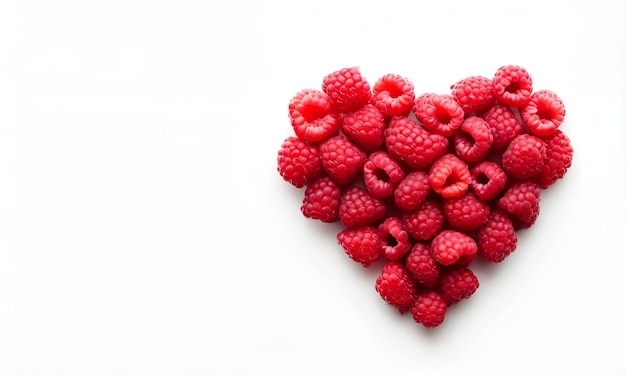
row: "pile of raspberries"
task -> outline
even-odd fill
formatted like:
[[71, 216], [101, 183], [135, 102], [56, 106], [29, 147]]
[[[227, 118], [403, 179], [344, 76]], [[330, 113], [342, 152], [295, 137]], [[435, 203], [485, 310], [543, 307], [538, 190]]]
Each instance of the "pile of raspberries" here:
[[521, 66], [509, 65], [498, 69], [493, 77], [471, 76], [452, 85], [450, 94], [428, 93], [416, 96], [412, 82], [397, 74], [386, 74], [371, 86], [356, 67], [345, 68], [323, 77], [321, 90], [306, 89], [299, 92], [289, 101], [288, 113], [295, 135], [287, 138], [278, 151], [278, 171], [284, 180], [298, 188], [306, 187], [300, 212], [308, 218], [330, 223], [339, 221], [346, 227], [336, 235], [338, 242], [352, 260], [366, 267], [383, 258], [387, 261], [374, 287], [385, 302], [402, 313], [410, 311], [415, 321], [426, 327], [436, 327], [443, 322], [448, 307], [470, 297], [479, 287], [478, 279], [468, 267], [478, 255], [490, 262], [500, 263], [517, 248], [516, 230], [532, 227], [539, 214], [540, 189], [546, 189], [563, 176], [571, 165], [573, 152], [569, 139], [559, 128], [565, 117], [563, 101], [550, 90], [534, 90], [531, 75]]

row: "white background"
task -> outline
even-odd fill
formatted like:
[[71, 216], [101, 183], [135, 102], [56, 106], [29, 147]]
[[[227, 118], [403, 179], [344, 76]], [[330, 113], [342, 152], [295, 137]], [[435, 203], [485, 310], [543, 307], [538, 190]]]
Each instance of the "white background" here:
[[[431, 2], [231, 1], [24, 0], [0, 2], [0, 376], [316, 376], [341, 374], [371, 376], [408, 374], [436, 376], [481, 375], [626, 376], [626, 323], [624, 129], [625, 8], [622, 1]], [[276, 153], [283, 139], [292, 134], [286, 112], [288, 101], [300, 88], [319, 88], [324, 74], [357, 64], [371, 84], [385, 73], [398, 73], [412, 79], [418, 92], [447, 92], [451, 83], [472, 74], [491, 76], [501, 64], [522, 64], [533, 76], [536, 89], [549, 88], [561, 96], [568, 110], [563, 128], [575, 147], [574, 165], [566, 177], [543, 194], [541, 215], [533, 228], [519, 234], [518, 250], [501, 265], [475, 264], [481, 285], [475, 296], [451, 309], [442, 327], [429, 332], [384, 304], [372, 286], [381, 266], [366, 270], [347, 258], [334, 237], [341, 228], [306, 219], [298, 212], [303, 192], [284, 183], [276, 171]]]

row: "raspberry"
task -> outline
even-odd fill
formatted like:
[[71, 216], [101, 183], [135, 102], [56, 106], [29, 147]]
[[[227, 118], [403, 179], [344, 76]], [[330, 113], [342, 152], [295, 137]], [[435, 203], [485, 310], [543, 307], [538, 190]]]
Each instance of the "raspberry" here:
[[404, 177], [404, 172], [398, 163], [386, 153], [382, 151], [378, 151], [371, 154], [365, 164], [363, 169], [364, 175], [364, 183], [369, 192], [375, 197], [383, 199], [392, 195], [396, 187]]
[[489, 109], [483, 116], [483, 119], [489, 124], [493, 138], [492, 148], [496, 150], [502, 150], [506, 148], [514, 138], [524, 133], [524, 129], [523, 126], [509, 107], [501, 104], [496, 104]]
[[337, 240], [349, 257], [356, 262], [361, 263], [363, 267], [368, 267], [379, 259], [382, 251], [382, 244], [377, 229], [372, 226], [364, 226], [356, 228], [348, 229], [338, 232]]
[[368, 104], [357, 110], [351, 113], [345, 114], [340, 118], [340, 127], [342, 132], [360, 148], [365, 151], [374, 151], [380, 149], [384, 142], [383, 136], [386, 126], [382, 113], [373, 106]]
[[444, 199], [443, 204], [444, 214], [450, 226], [456, 230], [468, 232], [478, 230], [487, 223], [490, 211], [489, 205], [477, 199], [475, 195], [471, 193], [467, 193], [460, 197]]
[[413, 107], [413, 111], [416, 117], [424, 126], [428, 130], [436, 134], [447, 137], [452, 136], [461, 125], [464, 119], [464, 112], [460, 105], [449, 95], [426, 94], [417, 98]]
[[469, 185], [470, 179], [469, 169], [466, 163], [461, 160], [453, 154], [446, 154], [434, 163], [431, 168], [429, 174], [429, 182], [432, 189], [437, 193], [441, 195], [445, 198], [462, 196], [467, 190]]
[[463, 123], [460, 131], [455, 134], [454, 139], [454, 143], [457, 154], [460, 158], [467, 162], [476, 162], [482, 160], [489, 150], [493, 142], [493, 136], [489, 125], [482, 118], [476, 117], [468, 117]]
[[308, 218], [320, 220], [323, 222], [331, 223], [337, 221], [339, 217], [339, 207], [341, 195], [341, 188], [329, 177], [324, 176], [318, 179], [306, 188], [301, 210], [304, 216]]
[[504, 171], [517, 179], [522, 180], [534, 177], [541, 171], [546, 155], [546, 144], [540, 139], [528, 134], [522, 134], [514, 139], [508, 147], [502, 156], [502, 164]]
[[473, 272], [466, 268], [453, 268], [443, 273], [440, 280], [440, 287], [444, 301], [449, 305], [452, 305], [457, 303], [464, 299], [468, 298], [475, 293], [479, 286], [479, 281]]
[[493, 92], [493, 81], [487, 78], [480, 76], [471, 76], [464, 79], [451, 86], [452, 91], [451, 94], [454, 99], [462, 108], [466, 116], [474, 112], [474, 113], [479, 114], [492, 105], [495, 99]]
[[398, 185], [393, 193], [394, 197], [394, 202], [397, 207], [404, 211], [409, 211], [414, 210], [420, 206], [425, 200], [430, 191], [428, 175], [421, 171], [417, 171], [408, 174]]
[[415, 97], [413, 84], [408, 80], [398, 75], [388, 74], [379, 79], [374, 85], [371, 99], [371, 103], [386, 117], [399, 116], [408, 116]]
[[397, 160], [405, 162], [412, 168], [416, 170], [421, 170], [426, 168], [434, 161], [445, 153], [448, 147], [448, 139], [440, 135], [432, 134], [424, 128], [405, 117], [395, 117], [390, 120], [388, 127], [385, 131], [386, 144], [389, 154]]
[[344, 185], [353, 181], [362, 169], [366, 159], [366, 154], [360, 150], [344, 136], [339, 135], [331, 138], [323, 142], [320, 146], [320, 151], [323, 170], [340, 185]]
[[432, 256], [430, 252], [430, 245], [423, 243], [415, 243], [406, 258], [406, 268], [417, 281], [427, 287], [432, 287], [437, 284], [440, 272], [439, 265]]
[[524, 181], [513, 184], [498, 201], [498, 207], [506, 211], [510, 216], [515, 229], [528, 228], [534, 224], [539, 214], [539, 208], [540, 194], [539, 187], [535, 182], [529, 181]]
[[566, 112], [562, 101], [554, 92], [547, 90], [539, 90], [532, 94], [528, 102], [521, 111], [521, 116], [531, 132], [535, 135], [542, 137], [547, 137], [553, 135], [564, 119]]
[[317, 143], [337, 134], [339, 130], [339, 125], [338, 116], [335, 109], [327, 95], [320, 91], [312, 89], [306, 89], [297, 93], [292, 99], [289, 104], [289, 116], [296, 135], [300, 138], [311, 143]]
[[476, 242], [470, 237], [465, 234], [451, 230], [444, 230], [434, 238], [431, 244], [431, 253], [434, 259], [443, 265], [450, 265], [455, 263], [462, 256], [476, 254], [477, 250]]
[[480, 229], [477, 235], [477, 243], [480, 254], [487, 260], [491, 262], [501, 262], [516, 249], [517, 239], [512, 222], [504, 211], [497, 209], [490, 214], [488, 223], [484, 227]]
[[322, 89], [341, 112], [348, 112], [356, 110], [368, 103], [371, 96], [370, 84], [361, 76], [360, 70], [356, 67], [348, 67], [332, 73], [323, 78]]
[[453, 265], [454, 267], [463, 268], [467, 268], [473, 261], [476, 257], [478, 253], [473, 253], [475, 254], [462, 255]]
[[416, 292], [415, 286], [408, 272], [402, 263], [392, 261], [385, 265], [381, 274], [376, 280], [375, 286], [376, 290], [387, 303], [397, 309], [402, 313], [410, 309], [415, 300]]
[[282, 178], [296, 187], [300, 188], [308, 184], [321, 175], [322, 171], [322, 165], [319, 150], [317, 146], [307, 144], [302, 140], [295, 137], [288, 137], [282, 144], [278, 154], [277, 162], [278, 166], [277, 169]]
[[447, 310], [447, 306], [441, 294], [436, 291], [431, 290], [419, 293], [417, 296], [415, 302], [411, 309], [411, 313], [414, 319], [417, 323], [421, 323], [425, 327], [430, 328], [439, 326], [444, 321]]
[[436, 236], [442, 228], [445, 218], [440, 204], [431, 200], [427, 200], [418, 209], [413, 212], [403, 214], [402, 219], [404, 227], [411, 236], [417, 240], [429, 240]]
[[505, 187], [507, 179], [506, 173], [501, 169], [499, 165], [493, 162], [483, 161], [473, 167], [470, 172], [471, 177], [470, 188], [479, 200], [486, 201], [496, 198]]
[[567, 136], [558, 129], [553, 136], [546, 140], [546, 156], [540, 173], [537, 179], [539, 186], [544, 189], [563, 177], [571, 165], [573, 154], [573, 149]]
[[524, 68], [514, 65], [502, 66], [497, 70], [493, 80], [494, 88], [494, 94], [497, 100], [512, 107], [521, 107], [527, 104], [533, 90], [532, 84], [533, 84], [531, 76]]
[[409, 240], [409, 235], [403, 227], [401, 220], [395, 217], [388, 217], [383, 223], [379, 225], [378, 230], [381, 241], [383, 253], [390, 260], [394, 261], [403, 257], [408, 253], [411, 248], [411, 244]]
[[375, 198], [364, 189], [359, 187], [354, 187], [347, 190], [340, 199], [339, 216], [340, 220], [347, 228], [371, 224], [384, 217], [386, 210], [384, 203], [379, 199]]

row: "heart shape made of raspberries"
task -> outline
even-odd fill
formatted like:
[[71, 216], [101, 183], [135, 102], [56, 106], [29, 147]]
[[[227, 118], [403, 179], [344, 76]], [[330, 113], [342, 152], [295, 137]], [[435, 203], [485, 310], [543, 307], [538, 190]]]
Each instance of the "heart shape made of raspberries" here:
[[308, 218], [329, 223], [340, 221], [345, 227], [336, 237], [348, 257], [366, 268], [383, 257], [387, 260], [374, 286], [385, 302], [402, 313], [410, 311], [415, 321], [426, 327], [436, 327], [443, 322], [448, 307], [470, 297], [479, 286], [478, 279], [469, 267], [477, 255], [495, 264], [507, 258], [517, 247], [516, 230], [531, 227], [539, 214], [540, 193], [565, 175], [572, 162], [573, 149], [567, 136], [560, 129], [566, 111], [561, 99], [550, 90], [534, 90], [531, 75], [521, 66], [507, 65], [498, 69], [492, 79], [473, 75], [452, 85], [450, 94], [425, 93], [416, 97], [412, 81], [395, 74], [386, 74], [371, 86], [356, 67], [344, 68], [323, 77], [321, 89], [306, 89], [299, 92], [289, 102], [288, 113], [295, 135], [286, 138], [278, 151], [278, 171], [283, 179], [298, 188], [306, 187], [300, 212]]

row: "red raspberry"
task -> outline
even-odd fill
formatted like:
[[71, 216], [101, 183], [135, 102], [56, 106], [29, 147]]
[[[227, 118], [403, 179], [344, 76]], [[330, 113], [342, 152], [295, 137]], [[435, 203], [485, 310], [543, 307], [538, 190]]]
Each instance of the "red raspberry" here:
[[288, 137], [283, 143], [279, 149], [277, 161], [278, 165], [277, 170], [283, 179], [298, 188], [308, 184], [321, 175], [322, 171], [322, 165], [319, 150], [317, 146], [307, 144], [302, 140], [295, 137]]
[[379, 79], [374, 85], [371, 102], [385, 117], [400, 116], [408, 116], [415, 97], [413, 84], [408, 80], [398, 75], [388, 74]]
[[573, 154], [573, 149], [567, 136], [558, 129], [553, 136], [546, 140], [546, 156], [540, 173], [537, 179], [539, 186], [544, 189], [563, 177], [571, 165]]
[[499, 165], [493, 162], [483, 161], [473, 167], [470, 172], [471, 175], [470, 188], [478, 198], [483, 201], [487, 201], [496, 198], [505, 187], [507, 179], [506, 173], [501, 169]]
[[477, 250], [477, 244], [473, 239], [465, 234], [451, 230], [444, 230], [434, 238], [431, 244], [431, 253], [434, 259], [443, 265], [451, 265], [458, 261], [461, 256], [476, 254]]
[[516, 249], [517, 239], [512, 222], [504, 211], [497, 209], [490, 214], [488, 223], [484, 227], [480, 229], [477, 235], [477, 242], [479, 251], [484, 258], [491, 262], [501, 262]]
[[539, 90], [532, 94], [529, 101], [521, 111], [521, 116], [531, 132], [535, 135], [542, 137], [547, 137], [553, 135], [564, 119], [566, 112], [562, 101], [554, 92], [547, 90]]
[[539, 208], [540, 194], [539, 187], [535, 182], [529, 181], [524, 181], [513, 184], [498, 201], [498, 207], [506, 211], [510, 216], [515, 229], [528, 228], [534, 224], [539, 214]]
[[411, 248], [411, 244], [409, 239], [409, 235], [403, 227], [401, 220], [395, 217], [388, 217], [383, 223], [379, 225], [378, 230], [384, 255], [390, 260], [394, 261], [403, 257], [408, 253]]
[[531, 76], [524, 68], [514, 65], [508, 65], [498, 69], [493, 80], [494, 86], [494, 94], [497, 100], [512, 107], [521, 107], [527, 104], [533, 90], [532, 84], [533, 84]]
[[340, 120], [341, 131], [357, 145], [361, 149], [367, 151], [374, 151], [380, 149], [384, 142], [383, 136], [386, 126], [382, 113], [372, 105], [368, 104], [357, 110], [351, 113], [343, 115]]
[[482, 160], [489, 150], [493, 142], [493, 136], [490, 127], [486, 121], [478, 117], [468, 117], [463, 123], [460, 131], [455, 134], [454, 139], [454, 143], [457, 154], [460, 158], [467, 162], [476, 162]]
[[466, 116], [474, 112], [479, 114], [492, 105], [495, 99], [493, 92], [493, 81], [483, 76], [471, 76], [464, 79], [451, 86], [452, 92], [451, 91], [452, 96], [461, 107], [463, 109]]
[[410, 167], [416, 170], [421, 170], [427, 167], [434, 161], [445, 153], [448, 147], [448, 139], [440, 135], [432, 134], [424, 128], [405, 117], [393, 117], [385, 131], [386, 144], [389, 154], [397, 160], [406, 162]]
[[364, 175], [364, 183], [369, 192], [375, 197], [383, 199], [392, 195], [396, 187], [404, 177], [404, 172], [398, 163], [386, 153], [382, 151], [378, 151], [371, 154], [365, 164], [363, 169]]
[[417, 171], [408, 174], [398, 185], [393, 193], [394, 197], [394, 202], [398, 208], [404, 211], [409, 211], [414, 210], [420, 206], [425, 200], [430, 191], [428, 176], [425, 172]]
[[464, 119], [464, 112], [460, 105], [449, 95], [426, 94], [417, 98], [413, 107], [413, 111], [417, 119], [422, 122], [425, 128], [434, 133], [443, 136], [448, 137], [453, 135], [457, 129], [461, 127]]
[[341, 112], [348, 112], [357, 110], [369, 102], [371, 95], [370, 85], [361, 75], [360, 70], [356, 67], [348, 67], [332, 73], [323, 78], [322, 89]]
[[467, 191], [470, 181], [470, 176], [469, 169], [466, 163], [461, 160], [453, 154], [446, 154], [434, 163], [431, 168], [429, 174], [429, 182], [432, 189], [437, 193], [441, 195], [445, 198], [462, 196]]
[[364, 189], [359, 187], [354, 187], [347, 190], [343, 195], [340, 202], [339, 213], [339, 218], [344, 225], [349, 228], [358, 226], [371, 224], [384, 217], [386, 210], [384, 203], [379, 199], [375, 198]]
[[341, 188], [329, 177], [321, 177], [306, 188], [301, 210], [304, 216], [308, 218], [320, 220], [323, 222], [331, 223], [337, 221], [339, 217], [339, 207], [341, 195]]
[[489, 109], [483, 116], [483, 119], [489, 124], [493, 138], [492, 148], [496, 150], [502, 150], [506, 148], [514, 138], [524, 133], [524, 129], [523, 126], [509, 107], [501, 104], [496, 104]]
[[442, 227], [445, 220], [443, 212], [440, 204], [431, 200], [427, 200], [418, 209], [413, 212], [403, 214], [402, 219], [404, 227], [411, 236], [417, 240], [430, 240], [438, 234]]
[[444, 198], [443, 204], [444, 214], [450, 226], [456, 230], [467, 232], [471, 231], [475, 231], [481, 228], [487, 223], [490, 211], [489, 205], [477, 199], [475, 195], [471, 193], [467, 193], [461, 197], [451, 198]]
[[406, 265], [407, 269], [417, 281], [427, 287], [432, 287], [437, 284], [440, 272], [439, 265], [430, 253], [430, 245], [423, 243], [415, 243], [406, 258]]
[[338, 233], [337, 238], [339, 243], [350, 258], [355, 261], [362, 264], [363, 267], [368, 267], [379, 259], [382, 251], [382, 244], [377, 229], [372, 226], [363, 226], [344, 230]]
[[473, 261], [476, 257], [478, 253], [473, 253], [475, 254], [462, 255], [453, 265], [454, 267], [463, 268], [467, 268]]
[[320, 146], [320, 151], [323, 170], [340, 185], [344, 185], [353, 181], [362, 169], [366, 159], [366, 154], [360, 150], [344, 136], [339, 135], [331, 138], [323, 142]]
[[502, 165], [505, 172], [517, 179], [522, 180], [536, 176], [541, 171], [546, 155], [546, 144], [540, 139], [528, 134], [522, 134], [514, 139], [508, 147], [502, 156]]
[[375, 286], [376, 290], [387, 303], [397, 309], [402, 313], [410, 309], [415, 300], [416, 292], [415, 286], [408, 272], [402, 263], [392, 261], [385, 265], [381, 274], [376, 280]]
[[466, 268], [454, 268], [443, 272], [440, 281], [440, 287], [444, 301], [449, 305], [452, 305], [457, 303], [464, 299], [468, 298], [475, 293], [479, 286], [479, 281], [473, 272]]
[[421, 323], [425, 327], [430, 328], [439, 326], [444, 321], [447, 310], [447, 305], [439, 292], [431, 290], [419, 293], [417, 296], [415, 302], [411, 309], [412, 316], [417, 323]]
[[306, 89], [297, 93], [292, 99], [289, 104], [289, 116], [296, 135], [300, 138], [311, 143], [317, 143], [337, 134], [339, 130], [339, 125], [338, 116], [335, 109], [327, 95], [320, 91], [312, 89]]

